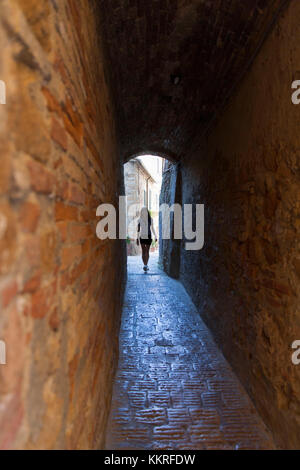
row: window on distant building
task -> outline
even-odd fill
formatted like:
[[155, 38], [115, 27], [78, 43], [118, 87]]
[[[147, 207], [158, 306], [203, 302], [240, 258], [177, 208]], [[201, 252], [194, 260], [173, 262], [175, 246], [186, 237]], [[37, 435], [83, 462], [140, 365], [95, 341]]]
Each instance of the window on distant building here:
[[152, 208], [152, 192], [153, 191], [149, 190], [149, 210], [153, 209]]
[[144, 190], [144, 206], [148, 205], [147, 204], [146, 197], [146, 190]]

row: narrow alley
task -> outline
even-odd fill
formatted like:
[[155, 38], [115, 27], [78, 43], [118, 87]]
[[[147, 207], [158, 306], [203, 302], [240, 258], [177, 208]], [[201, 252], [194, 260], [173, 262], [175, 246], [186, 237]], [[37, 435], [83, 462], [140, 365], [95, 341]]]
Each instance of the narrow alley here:
[[215, 344], [207, 328], [200, 318], [195, 307], [181, 284], [177, 281], [169, 277], [158, 268], [158, 258], [154, 255], [151, 260], [150, 271], [147, 275], [141, 269], [141, 260], [138, 256], [128, 258], [128, 282], [123, 313], [120, 340], [120, 355], [118, 371], [115, 380], [111, 414], [108, 426], [107, 449], [121, 450], [166, 449], [273, 449], [274, 445], [271, 437], [232, 370]]
[[[300, 32], [300, 0], [1, 0], [0, 28], [0, 450], [31, 450], [186, 449], [300, 449]], [[134, 255], [143, 252], [144, 267]], [[149, 249], [152, 255], [148, 274], [147, 265]], [[159, 262], [152, 253], [159, 247]]]

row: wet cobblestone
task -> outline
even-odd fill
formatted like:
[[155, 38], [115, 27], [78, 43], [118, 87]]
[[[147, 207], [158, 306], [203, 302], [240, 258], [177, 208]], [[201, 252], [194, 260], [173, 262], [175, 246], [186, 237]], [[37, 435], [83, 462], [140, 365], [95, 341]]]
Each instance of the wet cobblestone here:
[[120, 337], [120, 354], [118, 371], [115, 379], [112, 406], [107, 435], [106, 448], [113, 450], [153, 449], [274, 449], [273, 440], [232, 370], [215, 344], [207, 328], [202, 321], [189, 297], [181, 284], [165, 275], [157, 266], [157, 257], [152, 255], [149, 273], [144, 275], [139, 257], [129, 257], [128, 262], [128, 281], [123, 313]]

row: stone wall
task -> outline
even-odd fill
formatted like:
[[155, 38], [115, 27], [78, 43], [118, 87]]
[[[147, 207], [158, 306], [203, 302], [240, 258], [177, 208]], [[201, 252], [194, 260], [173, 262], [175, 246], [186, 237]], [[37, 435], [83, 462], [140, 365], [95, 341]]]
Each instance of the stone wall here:
[[1, 5], [0, 34], [1, 52], [0, 77], [7, 85], [7, 105], [0, 105], [0, 144], [1, 148], [0, 191], [0, 339], [6, 342], [7, 366], [0, 366], [0, 448], [67, 449], [98, 448], [103, 446], [104, 434], [111, 396], [111, 384], [117, 357], [117, 337], [123, 280], [121, 246], [116, 242], [101, 242], [95, 237], [96, 207], [102, 202], [116, 202], [122, 178], [119, 162], [112, 105], [105, 72], [96, 1], [60, 0], [44, 1], [2, 0]]
[[[180, 264], [182, 244], [181, 240], [174, 239], [174, 212], [170, 211], [170, 227], [163, 228], [163, 217], [164, 213], [162, 210], [159, 215], [160, 219], [160, 232], [159, 236], [160, 240], [159, 247], [159, 262], [161, 266], [168, 275], [174, 278], [178, 278], [180, 274]], [[175, 204], [181, 204], [182, 199], [181, 169], [179, 164], [174, 164], [170, 162], [167, 162], [163, 176], [160, 198], [160, 206], [166, 204], [171, 207]], [[165, 230], [170, 230], [170, 238], [164, 237]]]
[[205, 203], [205, 246], [201, 252], [181, 251], [181, 280], [197, 305], [201, 314], [213, 332], [218, 343], [248, 390], [261, 414], [274, 433], [279, 444], [287, 448], [300, 448], [300, 368], [291, 363], [291, 343], [300, 337], [300, 268], [299, 248], [300, 232], [299, 217], [300, 107], [291, 103], [291, 82], [299, 77], [300, 50], [299, 33], [300, 2], [293, 1], [272, 32], [221, 118], [206, 138], [200, 139], [182, 164], [183, 203]]
[[[137, 245], [136, 241], [137, 237], [137, 226], [141, 208], [148, 205], [153, 221], [156, 234], [158, 234], [159, 216], [158, 218], [159, 208], [156, 204], [156, 197], [159, 198], [160, 188], [143, 164], [139, 159], [132, 159], [124, 164], [124, 175], [125, 191], [127, 198], [127, 232], [128, 236], [127, 243], [127, 255], [132, 256], [140, 255], [142, 252], [140, 245]], [[156, 247], [151, 247], [151, 251], [155, 251]], [[150, 193], [151, 195], [151, 209], [150, 206]]]
[[146, 181], [149, 176], [138, 161], [133, 159], [124, 164], [124, 175], [125, 193], [127, 197], [127, 233], [129, 238], [127, 240], [127, 255], [132, 256], [141, 255], [141, 247], [137, 245], [136, 241], [137, 237], [137, 222], [141, 209], [144, 205], [144, 193], [147, 189]]

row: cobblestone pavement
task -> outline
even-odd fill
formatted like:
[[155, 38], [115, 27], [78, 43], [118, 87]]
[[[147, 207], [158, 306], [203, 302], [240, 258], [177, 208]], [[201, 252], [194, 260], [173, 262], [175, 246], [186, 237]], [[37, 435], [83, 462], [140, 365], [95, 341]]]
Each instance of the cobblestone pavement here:
[[215, 344], [207, 328], [200, 318], [195, 307], [181, 284], [165, 275], [157, 266], [157, 257], [152, 255], [149, 273], [144, 274], [140, 257], [129, 257], [128, 262], [128, 281], [123, 314], [120, 338], [120, 353], [119, 366], [115, 381], [111, 413], [108, 428], [106, 448], [111, 450], [158, 449], [273, 449], [274, 445], [271, 437], [232, 370]]

